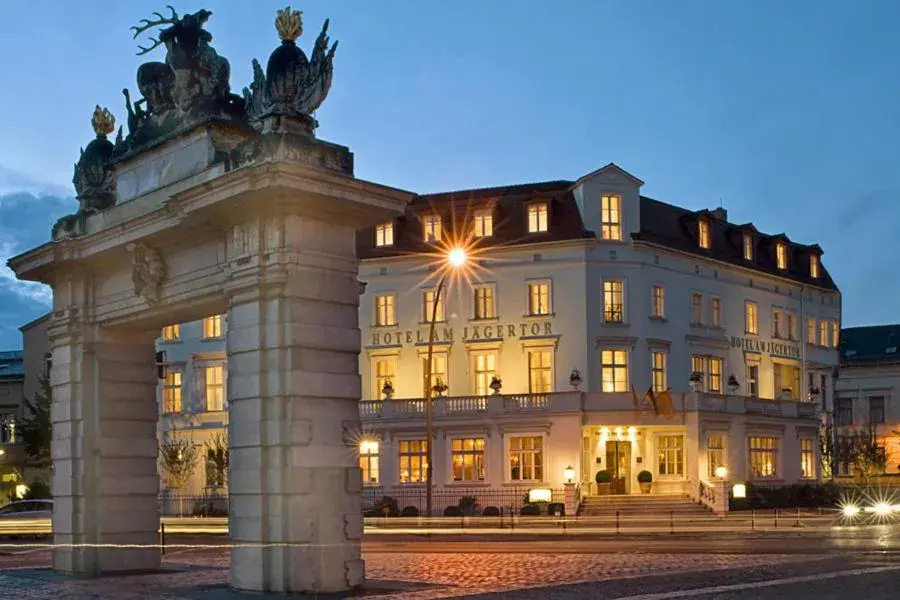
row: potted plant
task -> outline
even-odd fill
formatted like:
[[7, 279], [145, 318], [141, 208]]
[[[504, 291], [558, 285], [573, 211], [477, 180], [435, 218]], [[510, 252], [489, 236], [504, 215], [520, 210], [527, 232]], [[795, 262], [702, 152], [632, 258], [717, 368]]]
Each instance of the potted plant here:
[[573, 389], [578, 390], [582, 382], [582, 378], [580, 373], [577, 369], [573, 369], [571, 372], [569, 381], [570, 385]]
[[489, 385], [489, 386], [493, 391], [495, 395], [499, 394], [502, 387], [502, 380], [495, 376], [493, 376]]
[[652, 484], [652, 473], [647, 470], [643, 470], [638, 473], [637, 478], [641, 492], [642, 493], [650, 493]]
[[448, 387], [441, 378], [437, 378], [436, 382], [432, 387], [432, 391], [437, 398], [441, 398], [446, 391], [447, 391]]
[[611, 473], [607, 470], [599, 470], [595, 476], [595, 481], [597, 485], [597, 495], [610, 495], [611, 479]]
[[701, 391], [703, 380], [703, 373], [695, 371], [691, 373], [689, 380], [692, 391], [697, 392]]
[[382, 390], [382, 394], [384, 395], [384, 399], [388, 401], [392, 399], [392, 396], [394, 392], [394, 388], [393, 387], [390, 379], [387, 379], [384, 384]]

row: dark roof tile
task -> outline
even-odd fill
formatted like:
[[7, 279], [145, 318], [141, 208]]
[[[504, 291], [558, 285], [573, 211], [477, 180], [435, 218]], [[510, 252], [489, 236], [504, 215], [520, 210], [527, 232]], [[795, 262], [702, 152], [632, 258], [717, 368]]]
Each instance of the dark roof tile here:
[[900, 361], [900, 324], [869, 326], [845, 328], [841, 330], [840, 353], [840, 360], [842, 364], [848, 364], [883, 361], [894, 362]]

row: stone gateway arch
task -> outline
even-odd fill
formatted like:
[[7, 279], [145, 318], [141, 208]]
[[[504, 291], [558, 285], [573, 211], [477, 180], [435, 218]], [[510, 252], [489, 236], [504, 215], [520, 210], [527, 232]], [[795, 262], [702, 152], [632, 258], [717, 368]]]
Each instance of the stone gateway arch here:
[[326, 21], [309, 57], [294, 43], [303, 31], [299, 11], [278, 12], [275, 25], [282, 41], [264, 68], [253, 60], [253, 81], [240, 96], [230, 92], [230, 64], [211, 47], [212, 36], [204, 27], [212, 13], [155, 15], [134, 28], [134, 36], [159, 29], [139, 55], [164, 45], [165, 60], [142, 64], [136, 77], [141, 98], [133, 102], [125, 89], [127, 122], [111, 142], [116, 123], [108, 110], [97, 107], [91, 120], [97, 137], [83, 149], [73, 178], [80, 209], [56, 223], [50, 242], [9, 260], [18, 277], [52, 286], [52, 420], [54, 568], [63, 573], [91, 576], [160, 568], [157, 457], [157, 369], [154, 343], [162, 326], [227, 312], [230, 528], [232, 544], [230, 582], [237, 589], [286, 593], [343, 591], [363, 583], [361, 481], [355, 445], [359, 435], [359, 292], [354, 231], [401, 214], [412, 194], [355, 179], [349, 148], [315, 139], [313, 111], [324, 101], [331, 84], [335, 44], [329, 47]]

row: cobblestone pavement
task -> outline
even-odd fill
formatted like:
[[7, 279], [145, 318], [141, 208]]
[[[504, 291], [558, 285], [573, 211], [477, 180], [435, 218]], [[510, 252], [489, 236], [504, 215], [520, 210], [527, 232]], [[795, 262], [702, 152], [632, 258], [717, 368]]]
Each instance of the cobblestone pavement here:
[[[577, 589], [604, 582], [711, 571], [740, 570], [749, 571], [795, 564], [810, 564], [824, 560], [820, 555], [789, 554], [744, 555], [722, 554], [546, 554], [369, 553], [365, 557], [370, 588], [355, 595], [386, 600], [420, 600], [512, 592], [518, 597], [529, 588], [529, 597], [544, 597], [552, 591], [570, 597], [564, 588], [573, 586]], [[67, 579], [36, 569], [7, 569], [0, 571], [0, 598], [30, 600], [108, 599], [125, 600], [217, 600], [245, 597], [226, 590], [228, 556], [223, 550], [208, 550], [167, 553], [164, 564], [172, 570], [158, 574], [113, 577], [96, 580]], [[49, 556], [46, 552], [28, 554], [31, 564], [47, 563]], [[616, 597], [595, 595], [587, 587], [588, 597]]]

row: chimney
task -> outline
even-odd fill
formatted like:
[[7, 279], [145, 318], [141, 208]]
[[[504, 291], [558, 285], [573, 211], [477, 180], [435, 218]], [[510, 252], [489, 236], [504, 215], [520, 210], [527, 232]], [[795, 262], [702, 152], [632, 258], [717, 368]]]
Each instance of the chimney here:
[[712, 214], [716, 220], [723, 221], [727, 222], [727, 210], [721, 206], [711, 211], [711, 215]]

